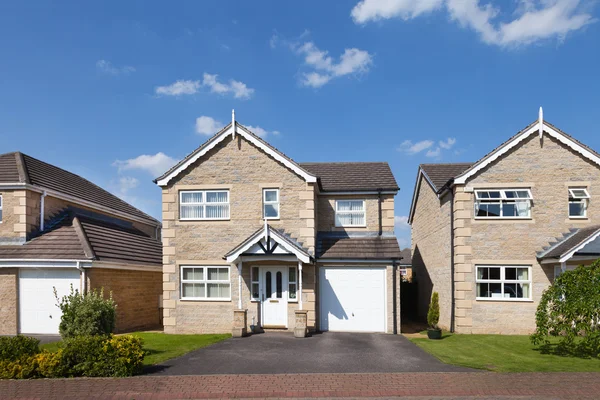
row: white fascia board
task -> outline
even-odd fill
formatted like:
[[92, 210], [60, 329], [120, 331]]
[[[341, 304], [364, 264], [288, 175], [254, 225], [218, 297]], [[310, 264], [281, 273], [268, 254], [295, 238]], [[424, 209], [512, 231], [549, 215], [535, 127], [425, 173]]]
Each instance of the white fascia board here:
[[70, 268], [87, 267], [91, 266], [91, 260], [64, 260], [42, 259], [0, 259], [0, 268]]
[[[289, 246], [285, 239], [276, 231], [269, 229], [269, 235], [271, 239], [272, 239], [290, 253], [296, 256], [297, 259], [305, 263], [310, 263], [310, 257], [308, 257], [297, 249], [292, 246]], [[237, 251], [226, 258], [227, 263], [234, 263], [243, 253], [249, 249], [258, 242], [263, 239], [263, 232], [261, 231], [255, 235], [255, 237]], [[277, 255], [273, 255], [273, 257], [280, 257], [283, 255], [278, 253]]]
[[399, 192], [397, 191], [392, 191], [388, 190], [379, 192], [377, 191], [363, 191], [358, 190], [354, 191], [350, 191], [330, 192], [321, 192], [320, 191], [319, 196], [324, 197], [328, 196], [347, 195], [377, 195], [381, 193], [381, 194], [386, 195], [391, 194], [395, 195]]
[[[252, 144], [261, 149], [275, 159], [304, 178], [306, 182], [313, 183], [317, 181], [317, 177], [309, 174], [285, 157], [274, 151], [251, 135], [247, 133], [245, 129], [241, 128], [234, 131], [241, 135]], [[231, 126], [230, 127], [212, 140], [212, 142], [165, 177], [157, 181], [157, 185], [162, 187], [167, 185], [169, 181], [186, 169], [204, 155], [215, 147], [226, 138], [233, 133], [235, 127]]]
[[[366, 259], [317, 259], [317, 263], [322, 266], [332, 264], [337, 264], [335, 265], [342, 264], [346, 265], [349, 264], [381, 264], [392, 265], [393, 259], [389, 259], [370, 259], [372, 260]], [[397, 259], [395, 264], [400, 267], [400, 264]]]
[[581, 250], [585, 247], [590, 243], [596, 240], [600, 235], [600, 230], [596, 232], [586, 240], [575, 247], [568, 252], [563, 255], [559, 260], [560, 264], [567, 261], [572, 258], [574, 254]]
[[412, 222], [414, 215], [416, 204], [418, 193], [420, 190], [422, 177], [425, 179], [438, 198], [440, 197], [435, 187], [429, 178], [426, 173], [425, 174], [420, 166], [419, 170], [411, 204], [410, 213], [409, 211], [408, 225], [412, 224]]
[[[454, 184], [465, 184], [468, 179], [497, 159], [509, 151], [531, 135], [540, 131], [537, 123], [522, 133], [487, 157], [487, 158], [455, 179]], [[600, 158], [574, 141], [570, 138], [561, 133], [544, 123], [543, 130], [549, 135], [572, 149], [596, 164], [600, 166]]]
[[119, 270], [134, 270], [139, 271], [158, 272], [162, 272], [163, 266], [150, 265], [148, 266], [142, 265], [111, 262], [93, 261], [88, 268], [114, 269]]

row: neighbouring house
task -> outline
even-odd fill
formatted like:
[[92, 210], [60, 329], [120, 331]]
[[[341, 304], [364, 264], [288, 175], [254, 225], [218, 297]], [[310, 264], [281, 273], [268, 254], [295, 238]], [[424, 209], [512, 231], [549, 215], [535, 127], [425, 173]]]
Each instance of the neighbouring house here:
[[300, 331], [301, 336], [307, 331], [398, 332], [400, 327], [399, 280], [397, 270], [401, 255], [394, 231], [394, 198], [399, 188], [387, 163], [297, 163], [234, 120], [154, 182], [162, 188], [163, 216], [164, 328], [166, 333], [204, 333], [233, 332], [240, 336], [251, 330], [276, 329]]
[[0, 334], [57, 334], [62, 312], [56, 305], [54, 288], [60, 298], [70, 292], [71, 288], [81, 291], [103, 287], [107, 296], [111, 291], [117, 306], [117, 332], [160, 326], [160, 297], [162, 293], [162, 246], [160, 240], [160, 222], [84, 178], [19, 152], [0, 154], [0, 322]]
[[411, 248], [406, 248], [401, 251], [401, 260], [398, 265], [400, 266], [399, 271], [400, 275], [404, 280], [408, 281], [412, 281], [412, 263]]
[[561, 272], [596, 260], [600, 255], [600, 202], [593, 196], [600, 196], [600, 154], [543, 120], [540, 115], [540, 120], [531, 124], [475, 163], [447, 164], [424, 164], [419, 167], [409, 219], [412, 229], [412, 261], [419, 292], [419, 314], [424, 317], [433, 290], [440, 295], [440, 326], [462, 333], [528, 334], [535, 330], [535, 312], [543, 292]]

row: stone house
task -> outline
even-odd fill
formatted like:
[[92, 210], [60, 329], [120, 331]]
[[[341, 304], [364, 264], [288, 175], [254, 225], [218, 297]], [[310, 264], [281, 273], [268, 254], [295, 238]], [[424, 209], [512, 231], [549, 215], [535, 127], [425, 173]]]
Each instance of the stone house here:
[[161, 326], [159, 300], [162, 293], [162, 246], [159, 239], [161, 227], [160, 222], [108, 192], [79, 176], [19, 152], [0, 154], [0, 322], [0, 335], [27, 334], [57, 334], [62, 311], [56, 306], [55, 291], [60, 298], [69, 293], [72, 287], [80, 291], [103, 287], [106, 296], [111, 292], [117, 305], [117, 332]]
[[596, 152], [542, 119], [538, 119], [475, 163], [445, 164], [423, 164], [419, 168], [409, 218], [412, 229], [412, 262], [419, 289], [419, 314], [424, 318], [433, 290], [440, 294], [440, 327], [462, 333], [529, 334], [535, 329], [535, 312], [543, 292], [561, 272], [600, 258], [600, 241], [596, 240], [600, 234], [600, 203], [593, 198], [600, 193], [600, 155]]
[[163, 215], [163, 284], [164, 328], [166, 333], [208, 333], [233, 332], [237, 336], [266, 329], [290, 330], [301, 336], [316, 330], [385, 332], [392, 333], [400, 331], [398, 262], [401, 257], [394, 231], [394, 197], [399, 189], [387, 163], [297, 163], [234, 120], [155, 181], [162, 189]]

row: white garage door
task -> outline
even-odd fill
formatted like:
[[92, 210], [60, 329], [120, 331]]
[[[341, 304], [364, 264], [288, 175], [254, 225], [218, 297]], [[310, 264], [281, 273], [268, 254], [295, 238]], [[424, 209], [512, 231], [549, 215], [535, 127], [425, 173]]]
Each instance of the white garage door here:
[[386, 332], [386, 267], [322, 267], [320, 271], [320, 304], [321, 330], [326, 331], [371, 332]]
[[53, 288], [56, 287], [59, 298], [70, 293], [71, 283], [74, 289], [79, 290], [80, 286], [79, 273], [78, 269], [46, 268], [21, 268], [19, 275], [20, 333], [28, 334], [59, 334], [59, 326], [62, 313], [57, 306]]

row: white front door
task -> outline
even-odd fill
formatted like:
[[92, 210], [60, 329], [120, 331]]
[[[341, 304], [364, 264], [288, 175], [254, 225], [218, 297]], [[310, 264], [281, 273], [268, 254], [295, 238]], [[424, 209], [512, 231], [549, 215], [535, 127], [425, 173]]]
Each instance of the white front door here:
[[319, 277], [321, 330], [326, 331], [367, 332], [386, 332], [386, 267], [321, 267]]
[[74, 268], [69, 269], [59, 268], [21, 268], [19, 274], [19, 305], [20, 333], [39, 334], [58, 334], [62, 312], [56, 305], [57, 301], [54, 294], [55, 287], [59, 298], [69, 294], [72, 286], [74, 290], [80, 290], [80, 272]]
[[261, 272], [262, 276], [263, 294], [262, 302], [263, 306], [262, 326], [265, 328], [287, 328], [287, 303], [288, 269], [281, 267], [264, 267]]

